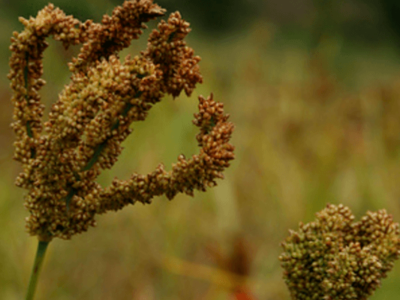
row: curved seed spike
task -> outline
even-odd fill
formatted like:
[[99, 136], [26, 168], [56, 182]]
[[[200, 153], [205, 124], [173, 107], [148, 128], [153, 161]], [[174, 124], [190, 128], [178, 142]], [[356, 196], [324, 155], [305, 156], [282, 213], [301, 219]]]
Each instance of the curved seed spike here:
[[[150, 34], [147, 49], [137, 56], [120, 61], [117, 53], [141, 34], [145, 22], [164, 14], [164, 10], [150, 0], [126, 1], [114, 10], [111, 16], [104, 16], [101, 24], [89, 20], [82, 23], [51, 5], [46, 6], [35, 18], [20, 20], [26, 28], [20, 33], [13, 33], [9, 76], [14, 92], [13, 101], [15, 109], [13, 127], [17, 135], [15, 158], [23, 164], [24, 169], [17, 179], [17, 185], [29, 190], [24, 203], [30, 213], [26, 225], [30, 234], [42, 237], [67, 239], [95, 225], [95, 214], [117, 209], [137, 201], [148, 203], [152, 197], [164, 194], [171, 200], [178, 192], [193, 195], [195, 189], [203, 191], [208, 187], [216, 185], [216, 179], [223, 178], [223, 171], [234, 157], [234, 147], [228, 143], [234, 127], [223, 110], [222, 103], [215, 102], [212, 96], [199, 99], [199, 113], [195, 114], [194, 124], [201, 130], [196, 138], [201, 149], [199, 154], [186, 159], [182, 156], [168, 173], [161, 165], [155, 172], [144, 176], [135, 174], [128, 181], [115, 180], [112, 186], [103, 189], [95, 180], [103, 169], [110, 168], [115, 164], [122, 150], [122, 143], [132, 131], [130, 127], [132, 123], [145, 120], [152, 107], [166, 95], [178, 96], [183, 90], [189, 96], [197, 84], [202, 82], [198, 64], [200, 60], [184, 40], [190, 29], [178, 12], [171, 14], [167, 22], [161, 21], [157, 29]], [[71, 81], [60, 94], [57, 101], [52, 105], [48, 120], [44, 125], [41, 120], [44, 108], [37, 93], [45, 82], [40, 78], [43, 72], [42, 61], [43, 52], [47, 46], [45, 39], [50, 36], [62, 42], [65, 47], [74, 44], [82, 44], [80, 52], [69, 65], [72, 72]]]

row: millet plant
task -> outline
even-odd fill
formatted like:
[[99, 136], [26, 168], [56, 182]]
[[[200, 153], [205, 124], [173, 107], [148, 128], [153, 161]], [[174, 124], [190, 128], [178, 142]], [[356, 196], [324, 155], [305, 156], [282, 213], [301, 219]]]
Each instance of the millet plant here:
[[[234, 127], [224, 112], [223, 104], [213, 100], [213, 96], [199, 98], [199, 110], [193, 122], [200, 130], [196, 138], [201, 152], [187, 159], [182, 154], [169, 172], [161, 163], [153, 172], [144, 175], [134, 173], [126, 180], [114, 179], [110, 186], [102, 187], [95, 181], [102, 170], [112, 168], [122, 150], [122, 143], [132, 131], [131, 124], [136, 121], [144, 121], [152, 107], [166, 96], [178, 97], [183, 90], [188, 96], [202, 80], [198, 64], [200, 59], [186, 43], [185, 38], [191, 29], [178, 12], [172, 13], [166, 21], [162, 20], [148, 38], [147, 48], [138, 55], [121, 60], [118, 53], [141, 35], [146, 22], [164, 15], [165, 10], [149, 0], [127, 0], [99, 23], [88, 20], [83, 23], [50, 4], [29, 20], [19, 18], [25, 28], [21, 33], [14, 32], [11, 40], [10, 79], [13, 92], [14, 118], [12, 125], [16, 137], [14, 158], [22, 164], [22, 171], [16, 179], [16, 185], [28, 190], [25, 200], [25, 206], [30, 214], [26, 219], [27, 231], [38, 238], [38, 247], [26, 298], [33, 299], [41, 266], [48, 244], [55, 238], [68, 239], [96, 224], [95, 216], [111, 210], [115, 211], [135, 202], [150, 203], [153, 197], [163, 195], [170, 199], [180, 192], [192, 196], [195, 190], [205, 191], [207, 187], [215, 186], [217, 178], [223, 178], [223, 172], [234, 158], [234, 147], [229, 143]], [[357, 223], [348, 207], [329, 205], [318, 214], [316, 221], [306, 224], [300, 223], [298, 232], [290, 231], [290, 235], [282, 245], [284, 251], [279, 258], [284, 271], [284, 277], [292, 298], [300, 300], [367, 299], [379, 285], [400, 254], [400, 228], [385, 211], [369, 212]], [[47, 37], [52, 37], [66, 48], [72, 45], [81, 45], [80, 52], [69, 64], [71, 79], [52, 106], [47, 121], [43, 122], [44, 106], [41, 102], [39, 91], [44, 86], [42, 61]]]
[[393, 267], [395, 260], [399, 258], [400, 252], [400, 232], [398, 223], [394, 223], [392, 217], [384, 209], [374, 213], [369, 211], [357, 222], [353, 222], [355, 218], [348, 207], [341, 205], [336, 206], [328, 204], [326, 208], [316, 214], [316, 220], [307, 224], [300, 223], [298, 232], [290, 230], [290, 235], [282, 245], [284, 251], [279, 258], [284, 271], [284, 278], [293, 299], [300, 300], [315, 300], [319, 299], [330, 300], [354, 299], [365, 300], [380, 286], [382, 280]]
[[[224, 112], [222, 103], [214, 101], [212, 95], [206, 98], [199, 96], [199, 112], [195, 114], [194, 123], [200, 131], [196, 138], [201, 152], [187, 159], [182, 154], [169, 172], [161, 163], [151, 174], [133, 174], [126, 180], [114, 179], [110, 186], [103, 188], [95, 181], [102, 170], [112, 168], [122, 150], [121, 144], [133, 130], [129, 127], [133, 122], [145, 120], [151, 108], [166, 95], [179, 96], [183, 90], [189, 96], [197, 84], [202, 82], [198, 64], [200, 59], [186, 43], [185, 38], [190, 31], [189, 23], [183, 20], [179, 12], [172, 13], [166, 21], [162, 20], [149, 36], [146, 49], [138, 55], [120, 60], [118, 52], [129, 46], [132, 40], [139, 38], [148, 21], [164, 15], [166, 11], [150, 0], [132, 0], [114, 9], [111, 16], [105, 15], [100, 24], [88, 19], [83, 23], [50, 4], [28, 20], [21, 17], [20, 22], [26, 27], [21, 33], [14, 32], [11, 41], [10, 71], [8, 76], [13, 91], [14, 119], [12, 126], [17, 138], [14, 158], [22, 164], [23, 170], [16, 179], [16, 185], [28, 190], [25, 200], [25, 206], [30, 214], [26, 219], [26, 227], [29, 233], [38, 237], [39, 243], [26, 299], [33, 299], [38, 276], [48, 244], [55, 238], [68, 239], [96, 224], [95, 216], [111, 210], [115, 211], [135, 202], [150, 203], [153, 197], [163, 195], [170, 199], [180, 192], [193, 196], [194, 190], [205, 191], [207, 187], [215, 186], [217, 178], [223, 178], [223, 171], [234, 157], [234, 148], [229, 142], [234, 127]], [[44, 85], [42, 60], [44, 51], [48, 45], [45, 40], [50, 36], [59, 41], [67, 48], [71, 45], [81, 44], [80, 52], [69, 64], [71, 79], [52, 106], [47, 121], [43, 122], [44, 106], [41, 102], [39, 91]]]

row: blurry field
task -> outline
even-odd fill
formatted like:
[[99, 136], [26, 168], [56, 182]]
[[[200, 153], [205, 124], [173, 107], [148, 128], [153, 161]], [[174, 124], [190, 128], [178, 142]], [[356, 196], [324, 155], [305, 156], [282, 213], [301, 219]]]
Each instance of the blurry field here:
[[[204, 81], [189, 98], [182, 96], [175, 100], [168, 98], [153, 108], [146, 122], [134, 124], [134, 132], [125, 143], [125, 151], [113, 169], [105, 172], [98, 180], [106, 187], [115, 176], [126, 179], [133, 172], [145, 173], [153, 170], [161, 161], [168, 167], [182, 153], [189, 156], [198, 151], [195, 138], [196, 131], [191, 122], [197, 106], [197, 96], [213, 92], [216, 100], [222, 101], [236, 126], [232, 143], [236, 146], [236, 159], [216, 188], [204, 193], [197, 192], [194, 198], [179, 195], [171, 203], [164, 197], [156, 198], [150, 206], [137, 205], [97, 217], [98, 226], [69, 241], [55, 240], [50, 244], [37, 292], [37, 299], [97, 299], [160, 299], [219, 300], [232, 299], [229, 273], [246, 274], [247, 286], [256, 299], [286, 300], [289, 296], [281, 276], [278, 258], [281, 251], [279, 244], [286, 236], [289, 228], [296, 229], [299, 221], [309, 222], [328, 203], [342, 203], [349, 206], [358, 218], [368, 210], [385, 208], [400, 222], [400, 55], [392, 43], [364, 46], [342, 38], [323, 39], [312, 47], [305, 45], [301, 33], [287, 33], [263, 20], [254, 20], [247, 28], [222, 37], [211, 37], [194, 31], [188, 40], [202, 60], [201, 65]], [[0, 299], [12, 300], [23, 299], [36, 249], [37, 238], [28, 237], [24, 230], [24, 219], [28, 213], [23, 206], [23, 191], [12, 184], [21, 167], [12, 160], [13, 135], [9, 127], [12, 111], [7, 80], [8, 41], [15, 24], [7, 23], [1, 33], [1, 51], [0, 168]], [[45, 77], [48, 82], [42, 93], [45, 103], [51, 103], [68, 80], [66, 62], [74, 50], [65, 52], [59, 45], [52, 43], [45, 55]], [[398, 263], [371, 300], [396, 300], [400, 292], [400, 266]], [[146, 41], [136, 42], [123, 54], [139, 52]]]

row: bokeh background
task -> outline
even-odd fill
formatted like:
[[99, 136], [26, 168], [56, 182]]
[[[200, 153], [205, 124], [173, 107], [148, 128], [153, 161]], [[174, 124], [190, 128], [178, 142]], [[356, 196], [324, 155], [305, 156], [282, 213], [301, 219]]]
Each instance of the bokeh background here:
[[[98, 226], [69, 241], [55, 240], [50, 244], [37, 291], [37, 299], [123, 299], [176, 299], [213, 300], [237, 299], [282, 300], [289, 299], [277, 258], [281, 251], [279, 244], [286, 237], [288, 228], [296, 229], [299, 221], [309, 222], [328, 203], [342, 203], [349, 206], [358, 218], [368, 210], [385, 208], [400, 222], [400, 20], [400, 3], [396, 0], [295, 0], [159, 0], [159, 4], [172, 12], [178, 9], [194, 28], [187, 41], [202, 58], [201, 69], [205, 80], [190, 97], [181, 96], [174, 101], [168, 98], [153, 108], [146, 122], [134, 124], [134, 132], [125, 143], [125, 151], [116, 165], [100, 177], [101, 184], [108, 185], [115, 176], [126, 178], [133, 172], [147, 173], [162, 162], [168, 166], [182, 153], [188, 156], [196, 153], [195, 128], [190, 122], [197, 107], [197, 95], [214, 93], [216, 99], [222, 101], [236, 126], [233, 142], [236, 147], [236, 159], [216, 188], [204, 193], [197, 192], [194, 198], [179, 195], [172, 202], [161, 196], [145, 207], [140, 204], [97, 217]], [[23, 191], [12, 184], [21, 167], [12, 158], [14, 137], [9, 125], [12, 116], [11, 95], [7, 80], [10, 37], [13, 31], [23, 30], [17, 16], [32, 17], [47, 4], [47, 0], [0, 0], [0, 106], [0, 300], [23, 299], [38, 241], [24, 232], [24, 219], [28, 213], [23, 206]], [[50, 106], [69, 79], [66, 63], [78, 49], [66, 50], [51, 40], [44, 61], [46, 85], [42, 90], [43, 100]], [[82, 20], [90, 18], [97, 21], [123, 0], [53, 0], [54, 5]], [[400, 264], [395, 267], [371, 300], [397, 300], [400, 293]], [[145, 47], [148, 31], [121, 55], [137, 53]], [[234, 295], [240, 284], [244, 293]]]

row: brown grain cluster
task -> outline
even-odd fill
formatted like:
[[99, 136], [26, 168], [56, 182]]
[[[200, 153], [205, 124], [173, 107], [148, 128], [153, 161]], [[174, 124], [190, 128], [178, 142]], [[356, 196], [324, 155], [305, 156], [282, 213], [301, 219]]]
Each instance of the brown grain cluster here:
[[290, 235], [282, 245], [284, 251], [279, 258], [284, 271], [284, 278], [293, 299], [314, 299], [337, 300], [343, 299], [366, 300], [380, 286], [382, 278], [386, 277], [387, 272], [393, 268], [394, 262], [400, 256], [400, 237], [399, 224], [393, 222], [392, 216], [387, 214], [384, 209], [377, 212], [369, 212], [358, 222], [353, 223], [354, 217], [349, 208], [342, 205], [328, 205], [325, 209], [319, 212], [315, 221], [307, 224], [300, 223], [298, 232], [290, 231]]
[[[28, 20], [20, 18], [25, 28], [21, 33], [14, 32], [11, 42], [10, 72], [8, 76], [13, 90], [14, 118], [12, 125], [17, 137], [15, 144], [15, 159], [22, 163], [23, 171], [16, 180], [17, 185], [29, 190], [24, 203], [31, 215], [27, 218], [27, 229], [31, 235], [38, 235], [40, 240], [49, 240], [55, 237], [66, 239], [95, 225], [94, 215], [117, 209], [136, 202], [149, 203], [154, 196], [165, 195], [171, 200], [178, 192], [193, 195], [194, 190], [205, 191], [206, 187], [216, 185], [215, 179], [223, 177], [223, 171], [234, 157], [233, 147], [229, 142], [233, 127], [223, 109], [223, 104], [213, 100], [213, 95], [206, 98], [199, 96], [199, 113], [195, 114], [194, 124], [200, 129], [197, 139], [201, 152], [188, 159], [178, 156], [178, 161], [169, 172], [160, 164], [154, 172], [146, 175], [134, 174], [127, 180], [115, 179], [109, 187], [103, 188], [95, 181], [102, 169], [111, 168], [117, 160], [122, 150], [121, 144], [132, 131], [131, 127], [132, 122], [145, 120], [150, 109], [166, 95], [179, 96], [182, 90], [189, 96], [197, 84], [202, 82], [198, 64], [200, 59], [186, 43], [184, 39], [190, 31], [189, 24], [181, 18], [179, 12], [172, 13], [167, 21], [161, 21], [158, 26], [149, 36], [147, 48], [137, 56], [119, 60], [118, 52], [129, 45], [132, 39], [137, 39], [146, 27], [145, 22], [163, 15], [165, 11], [150, 0], [124, 1], [122, 6], [115, 8], [111, 16], [105, 15], [100, 24], [89, 20], [82, 23], [50, 4], [40, 11], [36, 17]], [[42, 120], [44, 109], [38, 92], [44, 84], [42, 58], [47, 45], [45, 39], [50, 36], [68, 46], [78, 44], [82, 45], [80, 52], [70, 63], [71, 81], [59, 95], [58, 99], [52, 106], [47, 123]]]

